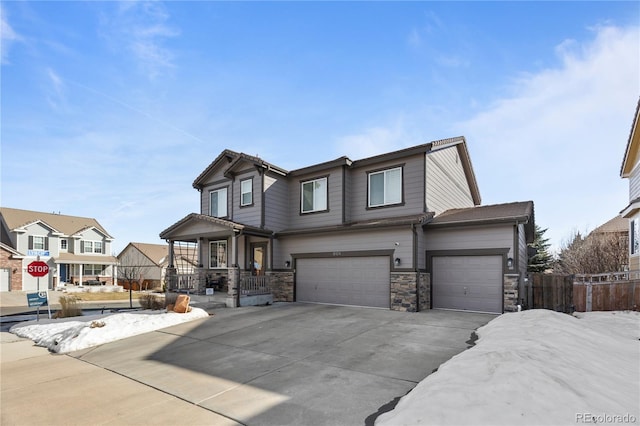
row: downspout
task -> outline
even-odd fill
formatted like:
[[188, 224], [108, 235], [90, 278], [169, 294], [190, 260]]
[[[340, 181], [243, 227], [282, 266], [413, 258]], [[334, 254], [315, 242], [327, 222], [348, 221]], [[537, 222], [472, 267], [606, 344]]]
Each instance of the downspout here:
[[418, 256], [418, 249], [417, 232], [415, 224], [411, 224], [411, 228], [413, 236], [413, 262], [414, 270], [416, 274], [416, 312], [420, 312], [420, 279], [419, 270], [417, 262]]

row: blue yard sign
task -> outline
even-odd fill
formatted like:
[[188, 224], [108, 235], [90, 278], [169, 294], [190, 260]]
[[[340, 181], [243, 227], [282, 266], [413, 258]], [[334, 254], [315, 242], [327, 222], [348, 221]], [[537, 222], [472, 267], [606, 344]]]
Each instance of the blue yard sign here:
[[30, 307], [34, 307], [47, 306], [48, 304], [47, 296], [47, 292], [38, 292], [36, 293], [27, 293], [28, 306]]

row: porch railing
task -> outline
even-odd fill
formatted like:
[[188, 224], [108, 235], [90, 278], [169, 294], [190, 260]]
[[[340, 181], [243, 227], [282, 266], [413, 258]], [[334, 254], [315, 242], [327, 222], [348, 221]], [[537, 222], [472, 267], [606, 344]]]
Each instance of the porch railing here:
[[198, 290], [198, 274], [178, 274], [170, 281], [172, 281], [169, 287], [169, 291], [174, 291], [192, 293]]
[[267, 294], [271, 293], [269, 276], [260, 275], [258, 276], [249, 276], [241, 278], [241, 283], [240, 287], [241, 291], [241, 295], [258, 295]]

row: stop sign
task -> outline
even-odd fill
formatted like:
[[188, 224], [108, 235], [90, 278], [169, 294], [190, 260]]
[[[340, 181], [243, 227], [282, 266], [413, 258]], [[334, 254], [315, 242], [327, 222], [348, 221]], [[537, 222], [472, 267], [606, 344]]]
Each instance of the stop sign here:
[[48, 274], [49, 270], [48, 266], [45, 262], [41, 261], [34, 261], [29, 264], [28, 263], [27, 271], [29, 274], [35, 277], [42, 277]]

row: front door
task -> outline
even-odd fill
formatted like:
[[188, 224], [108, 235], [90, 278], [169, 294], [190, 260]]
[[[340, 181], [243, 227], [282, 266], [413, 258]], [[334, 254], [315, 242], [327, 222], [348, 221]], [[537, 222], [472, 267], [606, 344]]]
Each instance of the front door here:
[[265, 270], [267, 265], [267, 243], [251, 243], [251, 269], [252, 275], [264, 275]]

